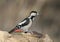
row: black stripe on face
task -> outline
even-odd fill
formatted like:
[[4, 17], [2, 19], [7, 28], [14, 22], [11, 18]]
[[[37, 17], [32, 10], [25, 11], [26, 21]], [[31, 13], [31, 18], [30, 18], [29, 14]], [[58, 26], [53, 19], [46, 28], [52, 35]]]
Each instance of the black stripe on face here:
[[37, 15], [37, 12], [35, 11], [31, 11], [30, 14], [32, 13], [36, 13]]
[[31, 19], [34, 20], [32, 19], [36, 16], [32, 16]]

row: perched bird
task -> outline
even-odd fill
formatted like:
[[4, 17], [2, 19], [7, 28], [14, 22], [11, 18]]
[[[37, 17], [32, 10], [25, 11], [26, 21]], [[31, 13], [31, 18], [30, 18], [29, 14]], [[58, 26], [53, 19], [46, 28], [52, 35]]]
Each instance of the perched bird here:
[[37, 15], [40, 15], [35, 11], [31, 11], [29, 16], [22, 21], [18, 24], [17, 25], [15, 28], [8, 32], [11, 33], [14, 31], [18, 32], [21, 31], [25, 32], [25, 33], [29, 31], [27, 30], [31, 27], [32, 23]]

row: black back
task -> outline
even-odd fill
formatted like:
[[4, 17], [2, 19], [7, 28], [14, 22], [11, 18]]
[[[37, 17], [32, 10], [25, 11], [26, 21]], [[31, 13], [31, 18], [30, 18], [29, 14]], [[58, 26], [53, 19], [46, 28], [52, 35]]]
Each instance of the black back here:
[[22, 27], [28, 25], [30, 21], [29, 18], [25, 18], [22, 22], [26, 20], [26, 22], [25, 23], [20, 25]]

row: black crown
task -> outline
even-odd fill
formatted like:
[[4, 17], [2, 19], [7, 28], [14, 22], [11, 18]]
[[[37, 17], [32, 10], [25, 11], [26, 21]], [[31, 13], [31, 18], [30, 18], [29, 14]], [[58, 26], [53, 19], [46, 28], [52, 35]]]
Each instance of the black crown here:
[[31, 11], [31, 13], [38, 13], [35, 11]]

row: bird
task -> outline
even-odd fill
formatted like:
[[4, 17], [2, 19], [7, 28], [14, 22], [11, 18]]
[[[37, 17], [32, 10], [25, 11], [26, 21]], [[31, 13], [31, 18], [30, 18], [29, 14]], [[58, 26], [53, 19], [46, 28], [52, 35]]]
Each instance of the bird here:
[[19, 23], [17, 24], [15, 28], [14, 28], [10, 31], [8, 32], [11, 33], [14, 31], [18, 32], [21, 31], [22, 31], [26, 33], [28, 32], [30, 27], [31, 27], [34, 20], [37, 15], [40, 15], [36, 12], [38, 11], [31, 11], [29, 16]]

